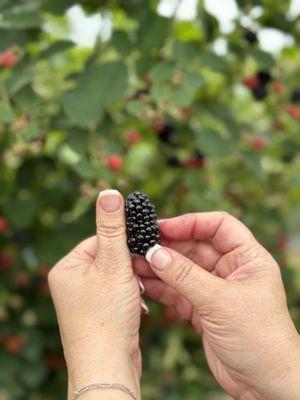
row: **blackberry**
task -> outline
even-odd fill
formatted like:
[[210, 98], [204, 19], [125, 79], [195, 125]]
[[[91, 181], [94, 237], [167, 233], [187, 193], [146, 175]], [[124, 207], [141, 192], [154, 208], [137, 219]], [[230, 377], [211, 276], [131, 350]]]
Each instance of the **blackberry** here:
[[149, 248], [160, 243], [160, 234], [155, 211], [155, 207], [147, 196], [143, 193], [139, 191], [135, 191], [126, 198], [125, 205], [127, 237], [127, 243], [131, 253], [138, 254], [142, 256], [145, 256]]
[[249, 42], [247, 43], [254, 44], [258, 42], [257, 34], [255, 32], [248, 30], [247, 30], [244, 35], [244, 38]]
[[260, 86], [256, 88], [255, 87], [252, 91], [253, 95], [254, 96], [256, 100], [261, 100], [265, 99], [268, 93], [267, 92], [266, 88], [264, 86]]
[[267, 85], [272, 79], [272, 78], [271, 74], [267, 71], [259, 71], [257, 74], [257, 76], [260, 80], [262, 85]]
[[300, 89], [295, 89], [292, 94], [291, 97], [291, 101], [294, 103], [300, 103]]

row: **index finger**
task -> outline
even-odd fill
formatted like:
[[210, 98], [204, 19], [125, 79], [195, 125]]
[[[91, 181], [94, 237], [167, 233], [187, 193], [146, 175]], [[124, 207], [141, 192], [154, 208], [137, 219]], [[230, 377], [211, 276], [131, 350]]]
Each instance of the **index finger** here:
[[250, 230], [240, 221], [231, 215], [225, 212], [218, 211], [216, 212], [211, 212], [188, 214], [170, 219], [162, 220], [159, 225], [161, 233], [168, 239], [181, 241], [192, 239], [202, 241], [211, 241], [216, 250], [224, 254], [229, 252], [240, 246], [245, 244], [250, 241], [255, 240]]

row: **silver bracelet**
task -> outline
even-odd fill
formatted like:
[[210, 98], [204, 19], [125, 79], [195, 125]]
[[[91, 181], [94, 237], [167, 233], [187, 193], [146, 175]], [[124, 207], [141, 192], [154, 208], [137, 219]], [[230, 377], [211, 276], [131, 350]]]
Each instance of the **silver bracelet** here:
[[138, 398], [134, 391], [130, 389], [124, 385], [119, 383], [112, 382], [110, 383], [102, 383], [90, 384], [85, 386], [80, 389], [73, 392], [74, 395], [73, 400], [77, 399], [80, 395], [88, 391], [99, 389], [114, 389], [123, 391], [130, 395], [134, 400], [138, 400]]

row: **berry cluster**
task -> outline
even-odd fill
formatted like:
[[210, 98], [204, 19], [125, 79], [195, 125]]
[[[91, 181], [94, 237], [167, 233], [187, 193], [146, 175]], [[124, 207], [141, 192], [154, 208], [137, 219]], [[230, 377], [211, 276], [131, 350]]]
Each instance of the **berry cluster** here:
[[160, 243], [160, 236], [155, 209], [155, 207], [144, 193], [139, 191], [135, 191], [127, 197], [125, 204], [126, 223], [127, 233], [127, 241], [129, 249], [132, 253], [144, 256], [147, 253], [148, 249], [156, 244]]
[[269, 71], [259, 71], [256, 75], [245, 78], [243, 82], [245, 86], [252, 90], [253, 95], [256, 100], [262, 100], [266, 97], [268, 93], [267, 86], [272, 80], [272, 77]]

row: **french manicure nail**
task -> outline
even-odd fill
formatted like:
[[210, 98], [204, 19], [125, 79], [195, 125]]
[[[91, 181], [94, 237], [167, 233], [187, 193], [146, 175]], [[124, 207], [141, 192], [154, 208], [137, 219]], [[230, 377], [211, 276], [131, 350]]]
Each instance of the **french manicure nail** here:
[[149, 263], [158, 269], [162, 271], [170, 265], [172, 258], [171, 259], [171, 254], [167, 250], [160, 246], [160, 245], [156, 244], [156, 245], [149, 249], [146, 255], [146, 258]]
[[149, 309], [143, 298], [141, 300], [141, 306], [143, 310], [143, 311], [145, 314], [149, 314]]
[[121, 194], [116, 190], [105, 190], [100, 192], [99, 197], [99, 202], [102, 209], [106, 212], [113, 212], [117, 211], [120, 207], [121, 203]]

